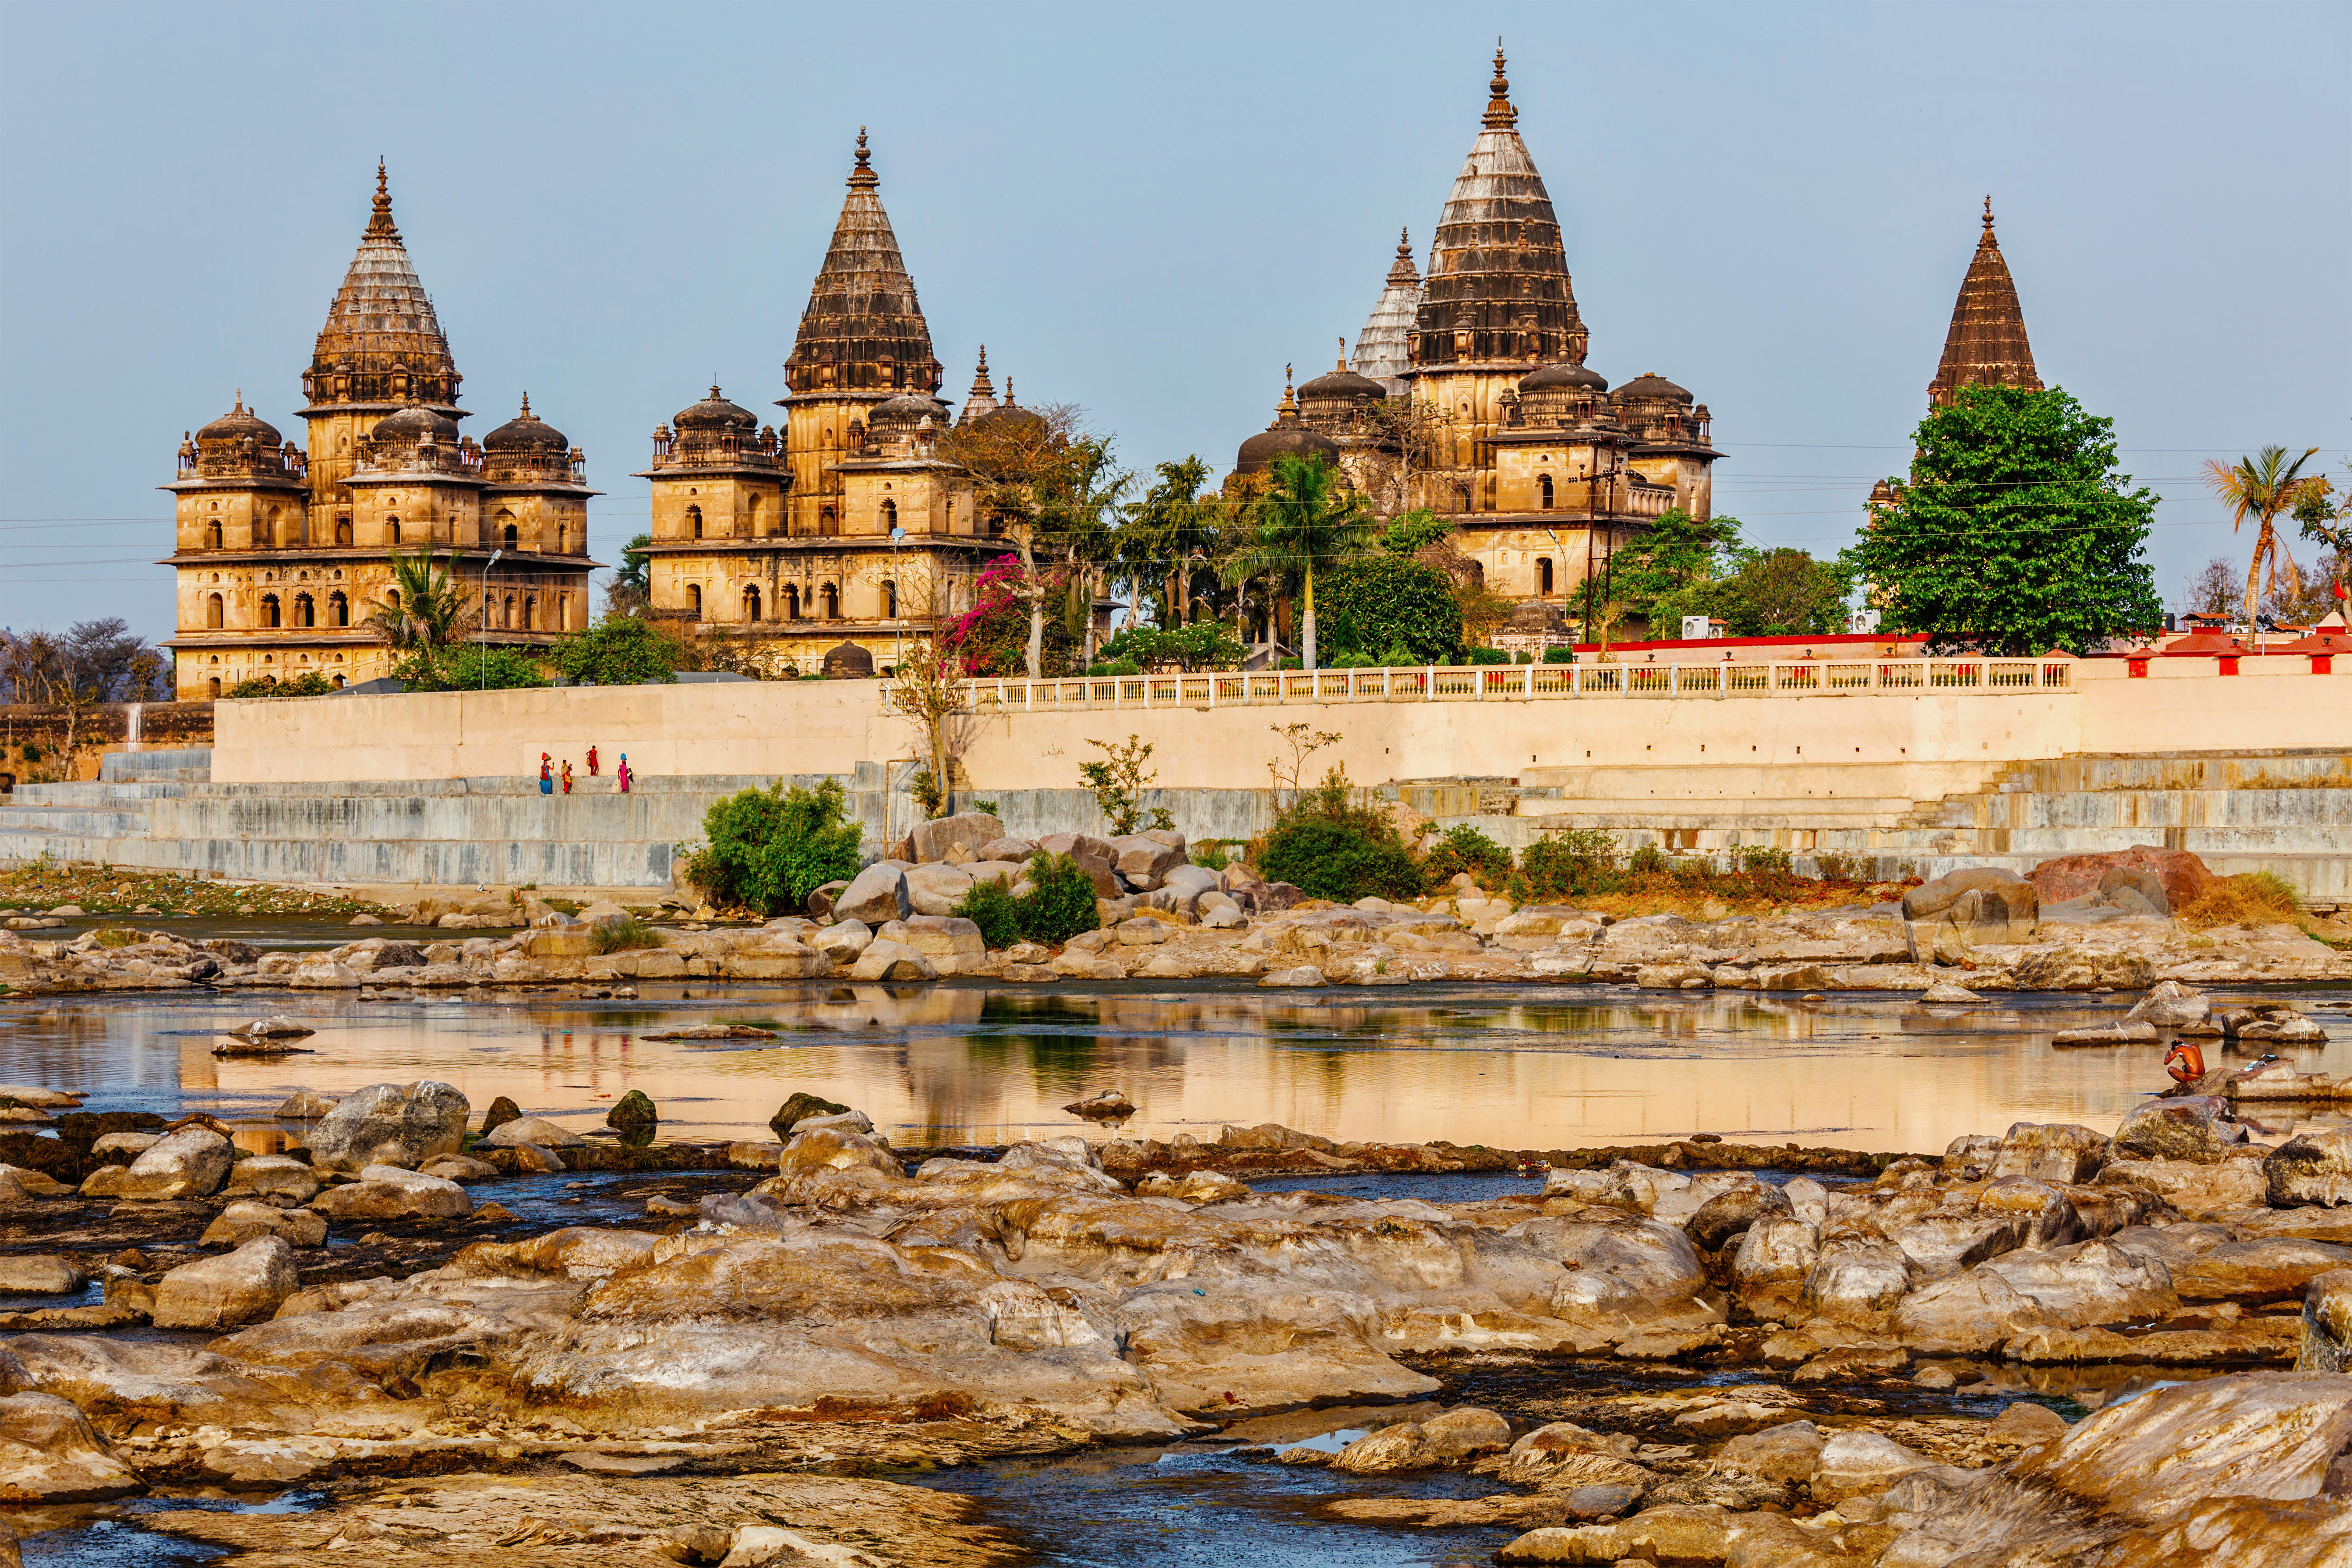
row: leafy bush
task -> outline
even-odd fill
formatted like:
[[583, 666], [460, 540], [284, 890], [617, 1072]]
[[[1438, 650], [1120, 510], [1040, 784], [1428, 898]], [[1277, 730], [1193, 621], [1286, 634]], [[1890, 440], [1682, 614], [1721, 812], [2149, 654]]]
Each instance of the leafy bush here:
[[1400, 646], [1410, 653], [1409, 665], [1440, 662], [1452, 656], [1463, 640], [1462, 616], [1447, 574], [1402, 555], [1375, 554], [1344, 562], [1317, 582], [1318, 640], [1334, 654], [1357, 653], [1368, 662]]
[[1133, 626], [1122, 629], [1100, 647], [1100, 658], [1107, 662], [1130, 662], [1144, 669], [1192, 671], [1239, 667], [1244, 652], [1241, 644], [1223, 623], [1205, 621], [1171, 627]]
[[660, 935], [648, 922], [639, 917], [631, 916], [619, 920], [600, 921], [590, 928], [590, 944], [593, 952], [602, 955], [625, 951], [656, 949], [662, 945]]
[[1487, 666], [1507, 665], [1512, 662], [1509, 655], [1503, 650], [1482, 647], [1468, 649], [1466, 663], [1475, 666]]
[[802, 910], [810, 893], [825, 882], [854, 878], [859, 870], [860, 826], [846, 819], [845, 795], [839, 782], [827, 778], [812, 790], [795, 784], [787, 792], [780, 779], [765, 790], [747, 789], [709, 806], [704, 820], [708, 846], [690, 858], [686, 874], [720, 904], [745, 906], [768, 915]]
[[1467, 872], [1480, 887], [1492, 890], [1503, 889], [1512, 873], [1512, 860], [1509, 851], [1471, 825], [1462, 824], [1447, 830], [1430, 852], [1424, 863], [1426, 876], [1431, 885], [1447, 881], [1459, 873]]
[[[1118, 745], [1097, 740], [1087, 742], [1106, 752], [1106, 759], [1080, 763], [1081, 784], [1091, 793], [1114, 837], [1136, 832], [1147, 811], [1140, 799], [1143, 792], [1156, 777], [1156, 770], [1146, 773], [1144, 765], [1155, 748], [1131, 732], [1127, 744]], [[1153, 828], [1171, 831], [1173, 826], [1171, 815], [1164, 808], [1150, 808]]]
[[512, 647], [462, 644], [414, 652], [394, 668], [393, 675], [414, 691], [532, 689], [549, 686], [550, 681], [533, 652]]
[[1030, 861], [1025, 874], [1032, 890], [1014, 900], [1021, 933], [1032, 940], [1058, 944], [1085, 931], [1097, 929], [1100, 925], [1092, 878], [1067, 855], [1039, 856]]
[[1543, 662], [1549, 664], [1572, 664], [1575, 660], [1575, 651], [1572, 647], [1565, 646], [1551, 646], [1544, 650]]
[[952, 909], [952, 914], [971, 921], [977, 925], [985, 946], [998, 951], [1014, 944], [1023, 935], [1021, 903], [1002, 882], [992, 879], [975, 882]]
[[1350, 787], [1343, 772], [1335, 767], [1319, 788], [1307, 792], [1282, 812], [1273, 830], [1252, 848], [1251, 861], [1271, 880], [1289, 882], [1313, 897], [1348, 903], [1370, 895], [1397, 900], [1419, 897], [1427, 886], [1424, 871], [1386, 813], [1352, 805]]
[[338, 689], [330, 678], [316, 670], [306, 670], [292, 678], [282, 681], [268, 678], [256, 678], [238, 682], [225, 693], [228, 697], [240, 700], [264, 698], [327, 696]]
[[1203, 869], [1213, 871], [1221, 870], [1234, 862], [1225, 844], [1218, 840], [1205, 840], [1188, 847], [1192, 863]]
[[1579, 829], [1548, 835], [1522, 853], [1520, 876], [1513, 880], [1513, 894], [1525, 901], [1546, 902], [1613, 889], [1618, 884], [1615, 841], [1607, 831], [1597, 829]]
[[1089, 677], [1118, 677], [1136, 676], [1142, 673], [1142, 669], [1133, 658], [1122, 657], [1100, 661], [1087, 668], [1085, 674]]
[[562, 640], [551, 652], [556, 669], [575, 684], [621, 685], [674, 683], [681, 658], [680, 643], [656, 624], [633, 616], [608, 615], [596, 624]]

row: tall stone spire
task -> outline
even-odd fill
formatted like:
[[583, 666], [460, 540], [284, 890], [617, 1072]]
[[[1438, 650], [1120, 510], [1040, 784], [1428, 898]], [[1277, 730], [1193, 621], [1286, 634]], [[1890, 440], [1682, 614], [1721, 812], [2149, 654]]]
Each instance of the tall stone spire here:
[[391, 408], [421, 404], [453, 417], [464, 417], [456, 405], [461, 382], [432, 303], [413, 266], [393, 216], [385, 168], [380, 160], [372, 213], [354, 257], [316, 342], [312, 364], [305, 377], [305, 392], [311, 405], [375, 405]]
[[1412, 258], [1407, 231], [1402, 230], [1395, 258], [1388, 274], [1386, 284], [1357, 341], [1352, 369], [1359, 374], [1381, 383], [1391, 397], [1403, 395], [1406, 386], [1402, 378], [1410, 364], [1409, 340], [1423, 297], [1423, 281]]
[[967, 424], [995, 411], [998, 407], [987, 363], [985, 346], [981, 344], [978, 353], [975, 375], [961, 415], [961, 422]]
[[890, 394], [903, 389], [935, 394], [943, 380], [914, 288], [878, 194], [878, 177], [870, 166], [866, 130], [860, 127], [846, 196], [828, 251], [814, 281], [785, 373], [793, 395]]
[[1498, 42], [1482, 130], [1443, 210], [1414, 326], [1419, 371], [1477, 363], [1583, 363], [1588, 337], [1574, 299], [1559, 224], [1545, 186], [1517, 132], [1503, 51]]
[[1961, 387], [1984, 384], [2040, 391], [2044, 384], [2037, 374], [2016, 289], [1995, 235], [1990, 195], [1985, 198], [1981, 236], [1957, 300], [1939, 367], [1928, 389], [1932, 406], [1950, 405]]

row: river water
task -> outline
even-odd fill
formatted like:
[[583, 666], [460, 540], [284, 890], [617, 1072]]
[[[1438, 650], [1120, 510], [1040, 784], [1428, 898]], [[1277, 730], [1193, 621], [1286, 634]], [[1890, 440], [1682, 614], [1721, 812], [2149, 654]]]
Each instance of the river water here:
[[[2105, 1131], [2166, 1081], [2154, 1048], [2055, 1050], [2053, 1032], [2119, 1016], [2131, 995], [1995, 995], [1970, 1008], [1924, 1007], [1909, 997], [1843, 993], [1817, 1003], [1745, 993], [1643, 993], [1626, 987], [1447, 985], [1269, 993], [1225, 983], [1126, 982], [1028, 988], [971, 981], [910, 988], [812, 982], [772, 985], [642, 984], [637, 1000], [593, 1000], [577, 988], [376, 995], [316, 992], [172, 993], [0, 1003], [0, 1081], [79, 1090], [93, 1110], [211, 1110], [256, 1152], [275, 1150], [301, 1129], [270, 1114], [297, 1088], [335, 1096], [369, 1082], [444, 1079], [481, 1108], [498, 1095], [586, 1133], [632, 1088], [655, 1100], [669, 1138], [768, 1137], [767, 1118], [795, 1089], [858, 1106], [900, 1147], [990, 1144], [1091, 1129], [1060, 1107], [1097, 1089], [1123, 1090], [1140, 1108], [1123, 1135], [1213, 1137], [1219, 1126], [1271, 1121], [1342, 1140], [1430, 1141], [1547, 1149], [1717, 1132], [1727, 1138], [1922, 1152], [2020, 1121], [2074, 1121]], [[1319, 1515], [1339, 1478], [1192, 1443], [921, 1478], [985, 1498], [1060, 1565], [1326, 1564], [1374, 1568], [1483, 1562], [1513, 1531], [1388, 1529]], [[210, 1554], [137, 1531], [134, 1514], [28, 1540], [26, 1561], [51, 1566], [194, 1562]], [[210, 1053], [220, 1030], [269, 1014], [294, 1016], [313, 1028], [307, 1056], [218, 1061]], [[2294, 991], [2333, 1040], [2294, 1058], [2305, 1069], [2352, 1074], [2352, 988]], [[1351, 1495], [1477, 1496], [1494, 1488], [1458, 1475], [1349, 1483]], [[711, 1021], [773, 1029], [773, 1040], [677, 1043], [646, 1036]], [[239, 933], [285, 945], [321, 945], [349, 931], [278, 926]], [[2341, 1116], [2260, 1115], [2265, 1135]]]

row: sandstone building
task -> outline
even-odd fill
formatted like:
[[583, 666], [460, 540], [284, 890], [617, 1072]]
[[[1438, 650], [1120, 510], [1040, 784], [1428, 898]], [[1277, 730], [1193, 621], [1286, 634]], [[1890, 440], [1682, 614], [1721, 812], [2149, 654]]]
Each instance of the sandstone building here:
[[969, 606], [979, 573], [1009, 547], [978, 503], [978, 487], [965, 470], [938, 455], [940, 439], [959, 423], [1038, 417], [995, 395], [984, 352], [960, 419], [938, 395], [945, 375], [887, 213], [862, 128], [841, 214], [786, 362], [781, 428], [723, 397], [718, 387], [655, 431], [653, 463], [641, 474], [653, 487], [648, 571], [652, 612], [706, 637], [720, 633], [756, 645], [761, 662], [852, 673], [879, 667]]
[[1711, 511], [1710, 412], [1688, 390], [1651, 373], [1615, 387], [1586, 364], [1589, 332], [1580, 315], [1553, 204], [1517, 127], [1499, 47], [1481, 131], [1441, 213], [1424, 278], [1403, 243], [1357, 343], [1356, 360], [1284, 394], [1273, 425], [1241, 446], [1234, 472], [1245, 480], [1282, 452], [1317, 452], [1337, 462], [1384, 515], [1423, 505], [1458, 524], [1454, 542], [1482, 569], [1486, 588], [1536, 605], [1580, 608], [1582, 582], [1606, 573], [1608, 558], [1672, 507], [1705, 519]]
[[429, 544], [450, 572], [466, 609], [464, 634], [499, 645], [544, 646], [588, 619], [587, 500], [583, 454], [521, 402], [520, 413], [478, 443], [458, 434], [460, 374], [399, 234], [381, 164], [372, 216], [303, 374], [305, 442], [299, 447], [237, 400], [232, 410], [183, 440], [173, 494], [177, 587], [176, 683], [181, 699], [215, 697], [246, 679], [287, 679], [315, 671], [341, 686], [389, 673], [396, 653], [364, 623], [381, 600], [396, 597], [388, 554]]

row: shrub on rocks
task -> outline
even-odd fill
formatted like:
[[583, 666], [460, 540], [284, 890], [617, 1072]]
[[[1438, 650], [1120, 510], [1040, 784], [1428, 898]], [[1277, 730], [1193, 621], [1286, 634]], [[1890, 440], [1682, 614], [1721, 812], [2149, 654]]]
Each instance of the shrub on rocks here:
[[848, 819], [845, 792], [837, 781], [826, 778], [814, 789], [793, 784], [788, 791], [780, 779], [765, 790], [747, 789], [710, 805], [704, 819], [707, 846], [687, 861], [682, 873], [719, 904], [746, 906], [764, 915], [801, 911], [812, 893], [829, 881], [857, 876], [861, 827]]
[[1335, 768], [1320, 787], [1307, 792], [1281, 812], [1272, 831], [1251, 847], [1249, 860], [1267, 879], [1292, 883], [1312, 896], [1349, 904], [1370, 894], [1388, 899], [1413, 899], [1422, 896], [1428, 883], [1423, 868], [1388, 813], [1352, 804], [1353, 790], [1343, 773]]

